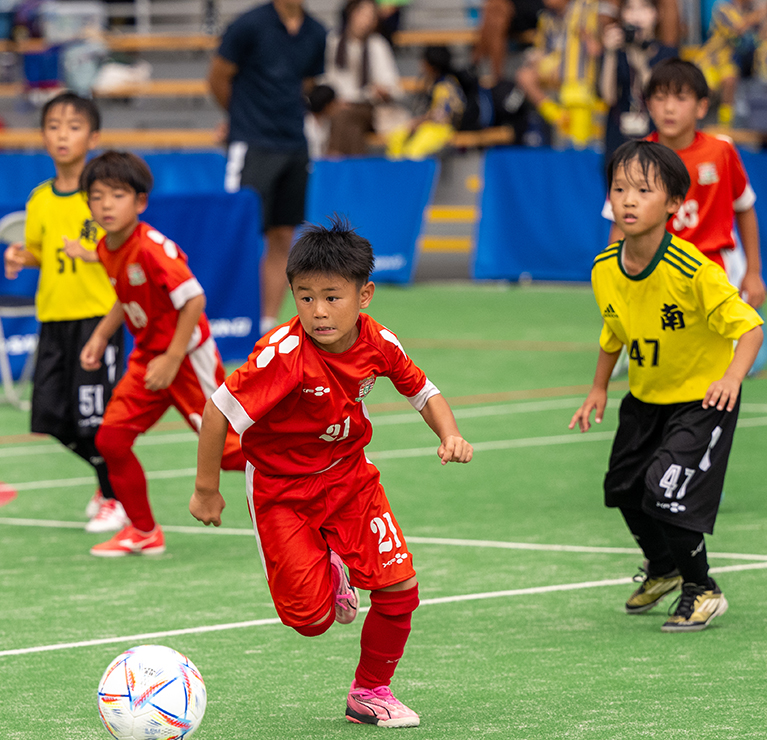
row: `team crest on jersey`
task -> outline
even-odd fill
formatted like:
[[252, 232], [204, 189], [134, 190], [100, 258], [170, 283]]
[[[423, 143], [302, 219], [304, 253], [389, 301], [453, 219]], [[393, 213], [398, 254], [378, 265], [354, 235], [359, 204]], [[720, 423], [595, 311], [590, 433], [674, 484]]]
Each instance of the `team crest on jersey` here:
[[139, 286], [147, 282], [146, 276], [140, 264], [132, 263], [127, 265], [127, 272], [129, 284], [132, 286]]
[[79, 238], [82, 240], [93, 243], [97, 242], [97, 228], [94, 219], [88, 219], [84, 221]]
[[683, 312], [678, 308], [677, 304], [663, 304], [661, 311], [661, 316], [662, 328], [664, 331], [669, 327], [672, 331], [685, 328], [685, 324]]
[[716, 164], [712, 162], [704, 162], [697, 165], [698, 173], [698, 185], [710, 185], [719, 182], [719, 177]]
[[371, 375], [360, 381], [358, 397], [354, 400], [358, 402], [362, 401], [370, 392], [374, 386], [376, 379], [375, 375]]
[[608, 304], [603, 311], [603, 316], [611, 318], [618, 318], [618, 316], [611, 304]]

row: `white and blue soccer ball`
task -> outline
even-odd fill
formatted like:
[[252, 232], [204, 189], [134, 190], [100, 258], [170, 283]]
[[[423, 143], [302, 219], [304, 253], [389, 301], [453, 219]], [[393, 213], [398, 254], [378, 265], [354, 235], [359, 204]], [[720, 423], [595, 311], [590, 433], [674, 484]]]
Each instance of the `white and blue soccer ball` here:
[[194, 664], [182, 654], [170, 648], [156, 645], [142, 645], [127, 650], [112, 661], [102, 676], [98, 689], [98, 711], [106, 729], [116, 740], [172, 740], [190, 737], [201, 723], [206, 707], [207, 696], [204, 681]]

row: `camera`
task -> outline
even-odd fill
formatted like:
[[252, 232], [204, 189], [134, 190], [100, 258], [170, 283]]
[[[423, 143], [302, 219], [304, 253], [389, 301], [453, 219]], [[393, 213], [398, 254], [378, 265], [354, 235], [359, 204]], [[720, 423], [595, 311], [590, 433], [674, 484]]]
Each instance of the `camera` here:
[[625, 44], [631, 44], [635, 43], [637, 33], [640, 29], [633, 25], [624, 25], [623, 29], [625, 37]]

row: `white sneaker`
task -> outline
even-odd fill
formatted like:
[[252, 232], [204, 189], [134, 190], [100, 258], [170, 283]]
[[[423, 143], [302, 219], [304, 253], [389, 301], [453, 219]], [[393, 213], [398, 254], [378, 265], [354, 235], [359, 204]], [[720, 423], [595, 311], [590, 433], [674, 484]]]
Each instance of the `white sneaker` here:
[[102, 502], [96, 514], [85, 526], [85, 531], [92, 533], [100, 533], [121, 530], [129, 521], [122, 505], [115, 499], [107, 499], [102, 497]]
[[85, 515], [89, 520], [95, 517], [98, 513], [104, 499], [101, 489], [98, 488], [86, 506]]

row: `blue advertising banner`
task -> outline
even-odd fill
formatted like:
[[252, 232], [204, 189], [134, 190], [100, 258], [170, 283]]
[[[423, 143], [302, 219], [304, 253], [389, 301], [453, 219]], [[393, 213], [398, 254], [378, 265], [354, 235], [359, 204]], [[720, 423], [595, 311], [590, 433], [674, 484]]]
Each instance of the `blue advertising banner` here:
[[601, 215], [606, 189], [603, 171], [603, 155], [592, 151], [560, 151], [518, 148], [490, 149], [485, 158], [483, 195], [472, 275], [478, 279], [497, 279], [516, 280], [527, 275], [534, 280], [589, 281], [593, 256], [608, 243], [609, 224]]
[[[490, 150], [486, 156], [481, 220], [479, 225], [473, 271], [475, 278], [517, 280], [523, 275], [538, 280], [573, 281], [589, 281], [593, 257], [607, 244], [610, 223], [600, 216], [606, 194], [602, 155], [592, 151], [561, 151], [516, 148]], [[755, 208], [760, 227], [760, 239], [763, 253], [767, 242], [767, 154], [741, 151], [743, 162], [757, 196]], [[763, 258], [763, 276], [767, 276], [767, 266]]]
[[[212, 331], [224, 360], [240, 360], [247, 357], [259, 336], [259, 264], [262, 251], [259, 198], [250, 189], [231, 194], [223, 192], [167, 195], [151, 195], [148, 209], [142, 218], [177, 243], [188, 256], [191, 269], [205, 289], [207, 300], [206, 312], [210, 320]], [[33, 319], [3, 319], [7, 349], [14, 377], [19, 378], [27, 355], [36, 348], [37, 322]], [[16, 280], [11, 281], [0, 275], [0, 295], [34, 295], [38, 274], [36, 270], [24, 270]], [[13, 210], [23, 209], [23, 204], [18, 204]]]
[[392, 161], [381, 158], [352, 158], [343, 160], [322, 160], [314, 162], [307, 199], [307, 221], [327, 224], [327, 218], [336, 213], [347, 217], [360, 234], [371, 242], [376, 256], [376, 266], [373, 279], [381, 282], [406, 283], [411, 282], [416, 266], [416, 249], [424, 212], [431, 199], [438, 169], [436, 160], [412, 161]]

